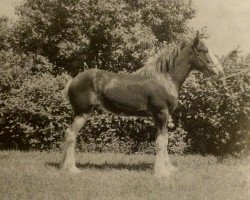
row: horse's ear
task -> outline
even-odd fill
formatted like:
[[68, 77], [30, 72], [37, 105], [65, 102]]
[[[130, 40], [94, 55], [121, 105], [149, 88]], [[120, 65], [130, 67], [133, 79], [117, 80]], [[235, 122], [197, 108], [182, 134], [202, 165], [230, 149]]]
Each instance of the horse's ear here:
[[192, 44], [193, 47], [197, 47], [199, 43], [200, 39], [200, 34], [198, 30], [195, 38], [193, 42], [193, 46]]

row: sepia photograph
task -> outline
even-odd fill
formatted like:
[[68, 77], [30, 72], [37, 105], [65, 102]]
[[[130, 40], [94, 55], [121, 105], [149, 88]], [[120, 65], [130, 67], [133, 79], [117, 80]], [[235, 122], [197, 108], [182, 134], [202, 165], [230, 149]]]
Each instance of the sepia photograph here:
[[57, 0], [0, 0], [0, 200], [250, 200], [250, 0]]

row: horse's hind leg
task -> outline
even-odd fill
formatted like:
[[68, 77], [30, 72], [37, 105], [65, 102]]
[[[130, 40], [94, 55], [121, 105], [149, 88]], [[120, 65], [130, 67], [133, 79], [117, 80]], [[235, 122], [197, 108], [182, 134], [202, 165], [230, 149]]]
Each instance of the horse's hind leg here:
[[64, 156], [63, 160], [61, 164], [61, 169], [71, 172], [76, 173], [81, 171], [76, 167], [75, 154], [75, 150], [76, 138], [79, 131], [83, 126], [86, 122], [90, 116], [90, 114], [86, 114], [79, 116], [75, 117], [73, 122], [67, 129], [65, 134], [65, 138], [66, 142], [65, 147]]

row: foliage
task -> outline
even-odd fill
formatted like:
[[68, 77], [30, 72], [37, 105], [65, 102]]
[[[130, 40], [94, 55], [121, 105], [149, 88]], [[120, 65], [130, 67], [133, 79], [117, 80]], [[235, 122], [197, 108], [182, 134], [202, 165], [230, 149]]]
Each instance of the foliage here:
[[16, 24], [15, 29], [15, 33], [19, 46], [23, 51], [37, 53], [46, 57], [56, 66], [56, 70], [62, 68], [67, 70], [70, 74], [74, 75], [86, 68], [93, 68], [95, 67], [112, 71], [132, 71], [137, 68], [141, 67], [142, 63], [150, 54], [154, 53], [154, 49], [161, 43], [169, 43], [177, 40], [180, 35], [187, 32], [187, 22], [194, 17], [194, 10], [191, 0], [170, 0], [166, 1], [156, 0], [104, 0], [100, 1], [78, 0], [53, 0], [49, 1], [35, 0], [26, 0], [17, 10], [20, 19]]
[[[72, 117], [71, 107], [61, 98], [61, 91], [68, 79], [82, 70], [95, 67], [112, 71], [129, 72], [141, 67], [144, 60], [162, 45], [169, 44], [176, 41], [188, 32], [187, 23], [195, 15], [191, 0], [170, 0], [166, 1], [156, 0], [107, 0], [99, 1], [77, 0], [27, 0], [17, 9], [20, 19], [12, 27], [8, 26], [8, 19], [0, 17], [0, 148], [39, 149], [49, 149], [59, 147], [63, 138], [63, 134]], [[173, 153], [183, 153], [188, 146], [189, 152], [205, 154], [225, 155], [229, 154], [238, 155], [246, 154], [250, 149], [249, 117], [250, 109], [250, 92], [249, 87], [250, 81], [246, 74], [231, 77], [225, 80], [209, 81], [199, 74], [194, 73], [189, 78], [181, 91], [179, 105], [173, 117], [175, 126], [169, 129], [170, 137], [169, 149]], [[84, 126], [78, 139], [78, 148], [83, 151], [96, 151], [103, 152], [110, 151], [131, 153], [135, 152], [154, 153], [155, 130], [153, 126], [152, 119], [115, 116], [108, 114], [96, 115]], [[238, 48], [221, 58], [227, 76], [234, 74], [245, 67]], [[69, 73], [63, 73], [65, 69]]]
[[[107, 113], [100, 115], [96, 115], [92, 118], [87, 123], [83, 128], [82, 133], [79, 137], [79, 143], [78, 148], [84, 151], [92, 151], [105, 152], [110, 151], [131, 153], [140, 152], [148, 153], [150, 154], [155, 153], [155, 147], [156, 131], [154, 127], [154, 124], [151, 118], [146, 118], [128, 117], [120, 116]], [[186, 133], [183, 129], [179, 128], [173, 128], [170, 130], [169, 145], [169, 151], [172, 153], [176, 153], [183, 154], [187, 146], [185, 142]]]
[[[63, 74], [54, 78], [48, 71], [52, 70], [52, 65], [48, 63], [44, 57], [32, 55], [28, 56], [24, 54], [20, 55], [16, 54], [11, 51], [0, 51], [0, 63], [1, 67], [0, 74], [0, 90], [1, 94], [0, 105], [1, 103], [0, 112], [0, 139], [2, 148], [14, 148], [27, 149], [32, 147], [35, 148], [38, 146], [41, 148], [52, 145], [50, 141], [54, 141], [54, 140], [62, 137], [59, 131], [64, 126], [67, 119], [69, 107], [62, 100], [60, 91], [64, 86], [68, 76]], [[47, 72], [44, 72], [45, 68]]]
[[[200, 74], [193, 74], [182, 89], [180, 95], [180, 105], [176, 112], [175, 119], [180, 121], [184, 129], [188, 132], [187, 137], [190, 144], [190, 151], [197, 153], [220, 155], [225, 155], [229, 154], [238, 155], [249, 153], [250, 140], [249, 125], [249, 113], [247, 113], [245, 109], [248, 105], [250, 101], [250, 87], [249, 82], [246, 82], [245, 75], [232, 76], [231, 78], [211, 81], [207, 80]], [[245, 67], [240, 58], [239, 54], [236, 52], [233, 52], [221, 58], [227, 76], [240, 71]]]
[[[0, 52], [0, 64], [1, 68], [0, 89], [1, 94], [0, 105], [0, 148], [37, 149], [49, 149], [59, 147], [63, 139], [63, 134], [72, 117], [71, 107], [61, 98], [61, 91], [69, 78], [67, 74], [55, 76], [51, 75], [53, 67], [44, 57], [33, 54], [17, 54], [10, 50]], [[249, 113], [245, 110], [249, 105], [249, 82], [246, 81], [245, 75], [237, 76], [225, 80], [209, 81], [204, 81], [202, 75], [193, 73], [182, 89], [180, 96], [180, 104], [173, 117], [175, 126], [169, 129], [170, 137], [169, 151], [173, 153], [184, 153], [188, 147], [189, 152], [207, 154], [224, 155], [231, 154], [238, 155], [247, 153], [249, 150]], [[94, 151], [105, 152], [110, 151], [131, 153], [135, 152], [154, 153], [155, 130], [153, 126], [153, 121], [149, 118], [137, 118], [117, 116], [108, 114], [96, 115], [84, 126], [78, 139], [78, 149], [82, 151]], [[245, 67], [238, 59], [227, 57], [223, 57], [222, 60], [224, 64], [227, 75]]]
[[10, 32], [9, 21], [7, 17], [0, 17], [0, 50], [8, 49], [10, 46]]

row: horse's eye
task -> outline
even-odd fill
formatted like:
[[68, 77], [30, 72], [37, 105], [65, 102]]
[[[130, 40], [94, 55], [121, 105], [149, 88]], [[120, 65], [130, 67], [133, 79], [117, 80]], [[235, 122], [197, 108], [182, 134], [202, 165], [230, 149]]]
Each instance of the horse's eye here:
[[206, 49], [199, 49], [199, 52], [206, 53], [208, 53], [208, 50]]

